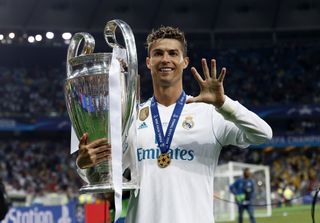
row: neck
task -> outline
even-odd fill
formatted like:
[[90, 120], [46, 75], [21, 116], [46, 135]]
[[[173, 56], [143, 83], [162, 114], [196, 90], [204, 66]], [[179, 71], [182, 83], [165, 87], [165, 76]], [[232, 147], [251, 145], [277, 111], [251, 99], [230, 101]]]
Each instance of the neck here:
[[176, 103], [176, 102], [180, 96], [183, 90], [181, 85], [181, 87], [177, 88], [176, 86], [175, 88], [171, 87], [164, 88], [164, 87], [155, 88], [154, 91], [154, 95], [158, 103], [163, 104], [161, 105], [169, 106]]

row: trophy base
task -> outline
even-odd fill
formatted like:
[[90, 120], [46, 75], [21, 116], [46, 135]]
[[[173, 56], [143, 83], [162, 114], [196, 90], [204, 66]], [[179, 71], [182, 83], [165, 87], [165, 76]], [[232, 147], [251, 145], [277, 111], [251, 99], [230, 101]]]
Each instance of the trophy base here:
[[[111, 183], [109, 184], [103, 183], [105, 184], [100, 184], [88, 185], [82, 186], [79, 191], [80, 191], [81, 194], [88, 193], [107, 193], [114, 192], [114, 189], [112, 184]], [[139, 186], [137, 186], [136, 182], [129, 183], [127, 182], [123, 184], [122, 189], [124, 191], [128, 191], [132, 190], [139, 189]]]

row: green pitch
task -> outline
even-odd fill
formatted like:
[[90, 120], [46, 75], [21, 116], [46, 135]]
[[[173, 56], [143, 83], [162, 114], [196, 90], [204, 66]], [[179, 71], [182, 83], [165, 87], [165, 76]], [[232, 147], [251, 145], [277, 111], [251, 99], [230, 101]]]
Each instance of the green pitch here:
[[[272, 211], [272, 216], [270, 217], [256, 218], [256, 223], [312, 223], [311, 212], [311, 205], [296, 205], [291, 207], [273, 208]], [[315, 223], [319, 223], [320, 221], [320, 212], [319, 201], [315, 209]], [[245, 218], [243, 222], [244, 223], [249, 223], [249, 219], [246, 218], [247, 216], [245, 211]], [[218, 222], [221, 223], [237, 223], [237, 221], [230, 221], [228, 222]]]

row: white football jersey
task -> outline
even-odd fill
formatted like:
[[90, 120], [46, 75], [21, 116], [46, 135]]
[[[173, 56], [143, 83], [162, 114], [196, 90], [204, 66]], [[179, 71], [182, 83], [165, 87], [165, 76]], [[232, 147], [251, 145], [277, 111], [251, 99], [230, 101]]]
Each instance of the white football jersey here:
[[[185, 105], [178, 122], [169, 151], [171, 162], [167, 168], [160, 168], [157, 163], [157, 158], [161, 152], [156, 142], [150, 107], [150, 100], [141, 106], [137, 128], [138, 141], [135, 151], [141, 183], [137, 196], [131, 195], [126, 221], [128, 223], [210, 223], [214, 222], [213, 209], [213, 203], [214, 173], [222, 146], [231, 144], [241, 147], [246, 147], [251, 144], [259, 144], [272, 137], [272, 130], [262, 119], [237, 102], [227, 98], [225, 104], [217, 111], [214, 106], [203, 103], [193, 103]], [[168, 107], [158, 104], [158, 108], [164, 133], [170, 120], [175, 104]]]

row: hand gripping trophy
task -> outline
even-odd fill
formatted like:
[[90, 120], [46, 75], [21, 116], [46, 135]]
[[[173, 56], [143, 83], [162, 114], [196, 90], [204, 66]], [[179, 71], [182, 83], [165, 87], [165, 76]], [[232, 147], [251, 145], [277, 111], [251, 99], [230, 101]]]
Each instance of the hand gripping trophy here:
[[[110, 160], [105, 161], [95, 166], [81, 171], [80, 175], [88, 184], [81, 188], [79, 192], [86, 193], [102, 193], [120, 190], [124, 190], [137, 189], [139, 186], [138, 182], [137, 165], [131, 150], [135, 145], [135, 121], [137, 116], [138, 108], [139, 92], [138, 87], [139, 77], [137, 71], [137, 55], [134, 37], [130, 27], [124, 22], [120, 20], [114, 20], [107, 22], [104, 32], [104, 36], [108, 45], [113, 49], [113, 53], [93, 53], [95, 42], [93, 37], [87, 33], [76, 33], [71, 40], [68, 50], [67, 57], [67, 77], [65, 83], [65, 98], [68, 112], [73, 128], [79, 140], [84, 133], [88, 133], [90, 141], [101, 138], [107, 138], [112, 147]], [[125, 43], [125, 48], [117, 43], [115, 32], [119, 26]], [[123, 170], [129, 166], [130, 178], [122, 178]], [[83, 48], [80, 55], [78, 55], [79, 46], [83, 40]], [[128, 156], [130, 160], [130, 165], [124, 164], [124, 162], [128, 162]], [[127, 140], [131, 138], [134, 140]]]

